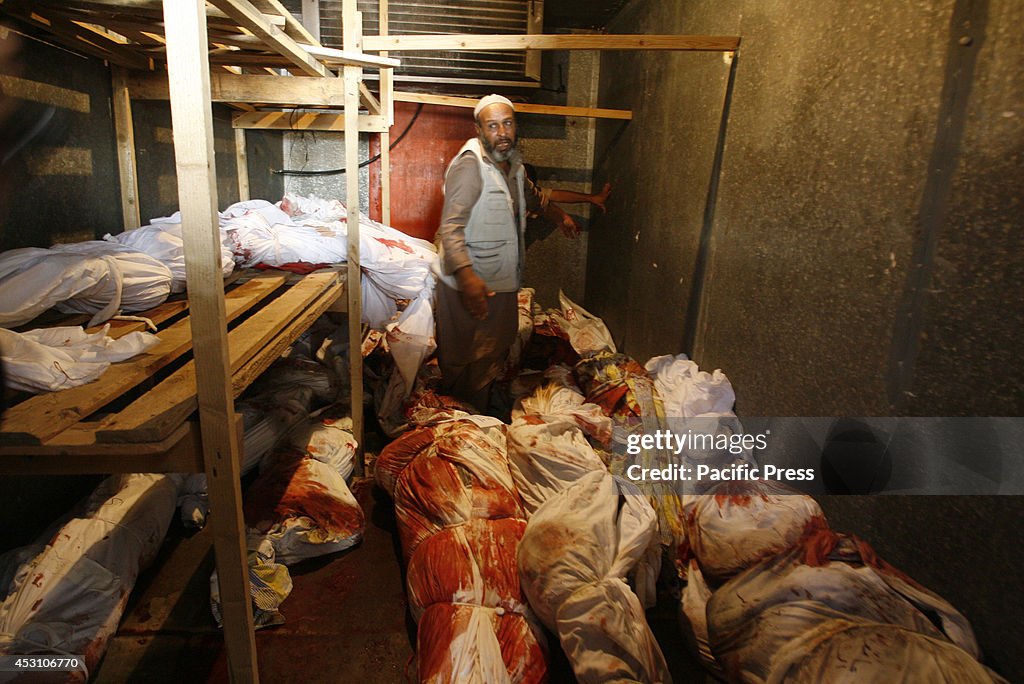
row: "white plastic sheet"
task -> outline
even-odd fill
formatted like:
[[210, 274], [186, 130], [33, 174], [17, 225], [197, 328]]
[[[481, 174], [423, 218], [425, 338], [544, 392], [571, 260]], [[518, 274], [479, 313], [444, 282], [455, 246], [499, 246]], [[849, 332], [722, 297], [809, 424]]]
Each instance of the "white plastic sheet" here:
[[159, 338], [149, 333], [136, 331], [115, 339], [108, 336], [109, 325], [94, 333], [86, 333], [81, 327], [66, 326], [33, 330], [21, 333], [0, 328], [0, 343], [7, 387], [30, 392], [61, 390], [95, 381], [113, 363], [134, 357], [159, 343]]
[[[165, 265], [172, 273], [171, 292], [183, 292], [186, 288], [186, 273], [183, 236], [180, 221], [164, 220], [157, 220], [157, 222], [115, 235], [108, 234], [104, 236], [105, 240], [122, 244], [150, 256]], [[222, 231], [221, 238], [221, 267], [223, 275], [227, 277], [234, 268], [234, 260], [230, 245], [226, 242], [226, 236]]]
[[688, 359], [684, 353], [674, 357], [670, 355], [653, 357], [645, 364], [645, 368], [654, 379], [656, 389], [662, 401], [666, 417], [727, 416], [735, 416], [732, 410], [735, 402], [735, 394], [729, 380], [721, 370], [717, 369], [712, 373], [700, 371], [696, 363]]
[[601, 351], [616, 352], [616, 346], [610, 333], [602, 320], [571, 300], [560, 290], [559, 297], [561, 311], [552, 312], [551, 317], [562, 329], [568, 335], [570, 343], [577, 353], [581, 355]]
[[170, 292], [171, 274], [168, 268], [155, 259], [122, 245], [100, 241], [55, 246], [49, 249], [33, 248], [14, 249], [0, 254], [0, 326], [12, 327], [26, 323], [53, 306], [66, 313], [84, 313], [93, 315], [90, 325], [103, 323], [120, 311], [133, 312], [151, 308], [163, 302]]
[[[16, 655], [43, 654], [84, 655], [87, 669], [94, 670], [118, 624], [139, 572], [154, 558], [163, 540], [172, 516], [180, 477], [154, 474], [133, 474], [109, 477], [100, 484], [77, 514], [60, 527], [41, 551], [19, 567], [0, 607], [0, 653]], [[0, 673], [1, 681], [16, 673]], [[80, 673], [69, 678], [86, 679]]]
[[656, 514], [648, 502], [631, 484], [614, 478], [608, 472], [598, 471], [583, 476], [575, 484], [549, 498], [531, 517], [518, 550], [518, 564], [524, 592], [540, 620], [557, 634], [578, 680], [589, 683], [630, 681], [645, 682], [671, 682], [671, 678], [661, 651], [647, 624], [642, 605], [624, 579], [648, 547], [655, 532]]
[[[791, 658], [781, 662], [779, 654], [795, 641], [808, 638], [827, 621], [840, 620], [892, 626], [958, 647], [969, 657], [977, 659], [979, 652], [969, 621], [944, 599], [916, 584], [877, 558], [870, 546], [855, 538], [823, 530], [808, 536], [790, 550], [754, 565], [714, 591], [708, 603], [707, 614], [710, 647], [717, 661], [734, 680], [745, 682], [780, 681], [780, 668], [801, 670], [800, 655], [790, 652]], [[881, 650], [871, 666], [872, 671], [889, 673], [883, 681], [901, 681], [899, 672], [908, 672], [906, 681], [916, 681], [914, 670], [930, 671], [930, 665], [916, 660], [932, 653], [928, 648], [909, 652]], [[835, 678], [824, 680], [804, 679], [800, 681], [854, 681], [850, 673], [836, 672]], [[803, 657], [816, 658], [806, 650]]]

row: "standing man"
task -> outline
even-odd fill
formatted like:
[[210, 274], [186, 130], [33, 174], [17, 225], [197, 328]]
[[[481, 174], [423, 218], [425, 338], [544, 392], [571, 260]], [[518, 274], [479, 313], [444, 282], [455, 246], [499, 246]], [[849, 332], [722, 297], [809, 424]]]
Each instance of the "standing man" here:
[[439, 248], [439, 278], [436, 309], [438, 356], [443, 390], [474, 405], [481, 412], [488, 410], [492, 383], [499, 373], [518, 328], [517, 293], [521, 286], [527, 213], [535, 211], [560, 227], [567, 236], [576, 237], [580, 230], [574, 220], [555, 204], [545, 202], [536, 187], [526, 178], [517, 143], [515, 114], [512, 102], [498, 94], [483, 97], [473, 109], [478, 137], [467, 141], [447, 168], [445, 179], [445, 200], [440, 227], [435, 238]]

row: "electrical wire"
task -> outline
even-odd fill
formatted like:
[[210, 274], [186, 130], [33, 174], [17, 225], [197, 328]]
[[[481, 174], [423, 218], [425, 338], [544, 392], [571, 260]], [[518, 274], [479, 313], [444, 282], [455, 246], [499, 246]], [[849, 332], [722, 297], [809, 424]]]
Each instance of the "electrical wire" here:
[[[335, 169], [315, 171], [282, 169], [272, 170], [272, 174], [298, 176], [321, 176], [346, 174], [347, 168], [341, 168]], [[395, 140], [391, 142], [388, 149], [392, 150], [397, 146], [410, 130], [420, 114], [424, 104], [419, 102], [417, 108], [413, 116], [403, 131]], [[379, 160], [383, 156], [380, 153], [358, 164], [358, 168], [363, 168]]]

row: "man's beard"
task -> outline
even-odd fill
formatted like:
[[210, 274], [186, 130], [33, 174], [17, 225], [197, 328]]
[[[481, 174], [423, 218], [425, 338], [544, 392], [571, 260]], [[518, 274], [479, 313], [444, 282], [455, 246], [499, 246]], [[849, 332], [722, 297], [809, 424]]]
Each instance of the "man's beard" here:
[[514, 153], [516, 144], [516, 139], [512, 138], [508, 149], [503, 152], [497, 150], [495, 146], [491, 145], [483, 136], [480, 136], [480, 140], [483, 147], [492, 160], [501, 163], [508, 161]]

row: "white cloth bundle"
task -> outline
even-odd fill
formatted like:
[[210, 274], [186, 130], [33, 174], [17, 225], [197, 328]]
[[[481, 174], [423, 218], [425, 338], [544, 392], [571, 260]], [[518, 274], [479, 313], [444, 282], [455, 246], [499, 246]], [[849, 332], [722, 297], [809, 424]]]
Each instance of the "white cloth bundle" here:
[[123, 245], [101, 241], [91, 241], [77, 244], [57, 245], [49, 249], [26, 248], [11, 250], [0, 255], [0, 326], [13, 327], [30, 321], [52, 306], [65, 313], [85, 313], [94, 315], [89, 326], [101, 324], [121, 311], [130, 312], [146, 310], [163, 302], [170, 292], [171, 274], [168, 268], [155, 259]]
[[616, 346], [612, 337], [602, 319], [592, 314], [571, 300], [560, 290], [559, 292], [560, 310], [550, 311], [549, 316], [568, 336], [571, 346], [581, 355], [601, 351], [616, 352]]
[[285, 442], [295, 448], [304, 450], [307, 456], [322, 462], [334, 469], [343, 479], [348, 480], [354, 471], [356, 451], [358, 444], [352, 432], [352, 419], [348, 417], [334, 419], [330, 418], [311, 417], [308, 421], [301, 422], [293, 428], [285, 438]]
[[[526, 512], [531, 515], [553, 495], [567, 488], [586, 474], [596, 470], [605, 471], [607, 467], [587, 440], [582, 425], [592, 428], [592, 434], [611, 433], [611, 422], [596, 405], [584, 403], [582, 395], [567, 387], [550, 382], [518, 402], [512, 413], [513, 420], [508, 429], [508, 448], [511, 470]], [[598, 410], [595, 415], [589, 408]]]
[[303, 450], [288, 446], [274, 451], [267, 465], [247, 491], [244, 508], [246, 522], [252, 533], [264, 536], [273, 546], [277, 562], [287, 565], [306, 559], [350, 548], [361, 540], [365, 524], [363, 510], [334, 466], [308, 456]]
[[626, 575], [646, 551], [655, 533], [656, 514], [646, 499], [631, 483], [616, 479], [606, 471], [594, 471], [549, 499], [530, 518], [518, 550], [518, 564], [523, 590], [540, 620], [557, 634], [579, 682], [671, 682], [671, 677], [660, 649], [647, 624], [642, 604], [625, 581]]
[[[93, 670], [103, 655], [107, 642], [115, 631], [139, 572], [154, 558], [164, 538], [173, 513], [180, 476], [150, 474], [113, 475], [101, 483], [87, 501], [83, 511], [60, 527], [40, 550], [18, 568], [0, 606], [0, 653], [11, 655], [47, 654], [85, 655], [86, 668]], [[1, 680], [16, 673], [0, 673]]]
[[101, 376], [111, 363], [134, 357], [159, 343], [159, 338], [153, 334], [136, 331], [115, 339], [108, 336], [109, 325], [94, 333], [86, 333], [81, 327], [69, 326], [39, 329], [20, 333], [0, 328], [0, 351], [3, 359], [6, 385], [12, 389], [32, 392], [61, 390], [90, 382]]
[[[155, 219], [150, 224], [115, 235], [108, 234], [104, 236], [105, 240], [118, 243], [144, 253], [164, 264], [172, 273], [171, 292], [183, 292], [186, 288], [186, 273], [183, 238], [180, 220], [180, 215], [176, 215], [177, 221], [170, 219]], [[227, 241], [227, 236], [221, 231], [221, 269], [224, 276], [230, 275], [235, 265], [231, 248]]]
[[707, 605], [712, 593], [704, 575], [719, 583], [760, 561], [790, 548], [808, 531], [827, 528], [826, 518], [815, 500], [781, 483], [770, 481], [738, 481], [718, 484], [702, 495], [686, 497], [684, 508], [685, 544], [693, 558], [681, 557], [680, 561], [686, 563], [686, 583], [681, 595], [682, 627], [692, 650], [705, 665], [715, 672], [721, 673], [721, 668], [710, 651], [707, 621]]
[[[707, 605], [709, 644], [716, 659], [735, 681], [748, 682], [779, 681], [785, 673], [804, 669], [800, 661], [806, 657], [813, 673], [824, 663], [820, 649], [815, 656], [810, 650], [833, 647], [821, 644], [796, 652], [789, 648], [799, 640], [810, 639], [828, 621], [839, 620], [895, 627], [958, 647], [970, 658], [978, 659], [979, 651], [970, 623], [953, 606], [935, 594], [919, 586], [877, 558], [870, 546], [855, 538], [825, 530], [807, 536], [788, 551], [755, 564], [714, 591]], [[934, 650], [923, 647], [914, 651], [882, 650], [872, 659], [871, 670], [888, 672], [883, 681], [917, 681], [915, 671], [919, 665], [926, 671], [925, 663], [917, 663], [917, 657], [930, 657]], [[806, 676], [797, 680], [824, 682], [862, 681], [850, 673], [834, 672], [832, 677], [824, 680]], [[852, 642], [836, 647], [844, 651]]]
[[654, 379], [656, 389], [663, 403], [666, 417], [727, 416], [735, 416], [732, 410], [735, 402], [735, 394], [729, 380], [721, 370], [717, 369], [712, 373], [700, 371], [696, 363], [689, 360], [685, 354], [680, 354], [674, 357], [669, 355], [653, 357], [645, 364], [645, 368]]
[[720, 483], [703, 494], [688, 498], [685, 507], [686, 540], [704, 575], [720, 583], [761, 560], [786, 550], [798, 541], [805, 531], [828, 528], [824, 514], [815, 499], [777, 481], [738, 481]]

